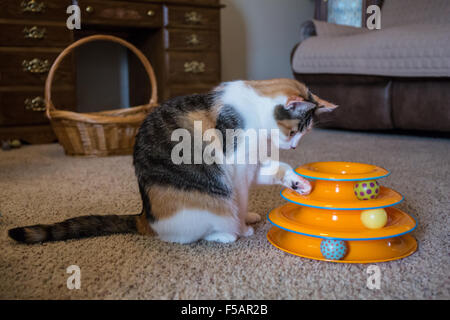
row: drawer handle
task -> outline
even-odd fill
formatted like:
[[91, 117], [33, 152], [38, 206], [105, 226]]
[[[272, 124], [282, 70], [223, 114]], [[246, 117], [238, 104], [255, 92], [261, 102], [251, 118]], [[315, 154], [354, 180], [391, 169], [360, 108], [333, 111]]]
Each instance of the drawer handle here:
[[87, 6], [86, 9], [85, 9], [87, 13], [93, 13], [94, 12], [94, 8], [91, 6]]
[[200, 41], [197, 34], [192, 34], [186, 37], [186, 43], [189, 45], [196, 46], [200, 44]]
[[155, 11], [153, 10], [148, 10], [147, 12], [147, 16], [151, 17], [155, 15]]
[[195, 24], [200, 23], [202, 19], [202, 17], [199, 13], [195, 11], [193, 11], [185, 13], [185, 19], [186, 23]]
[[184, 72], [187, 73], [201, 73], [205, 72], [205, 63], [196, 61], [192, 61], [190, 62], [185, 62], [184, 65]]
[[24, 36], [24, 38], [29, 39], [42, 39], [45, 37], [46, 29], [47, 28], [39, 28], [36, 26], [34, 26], [30, 28], [25, 27], [23, 30]]
[[46, 107], [45, 106], [45, 100], [40, 96], [38, 96], [34, 98], [28, 98], [24, 101], [25, 109], [28, 110], [36, 112], [41, 112], [45, 111]]
[[42, 13], [43, 12], [45, 11], [45, 6], [44, 2], [39, 2], [35, 0], [28, 0], [30, 1], [24, 0], [21, 4], [22, 12]]
[[37, 58], [33, 59], [29, 61], [24, 59], [22, 63], [23, 71], [32, 73], [37, 74], [47, 73], [50, 69], [50, 62], [47, 60], [41, 60]]

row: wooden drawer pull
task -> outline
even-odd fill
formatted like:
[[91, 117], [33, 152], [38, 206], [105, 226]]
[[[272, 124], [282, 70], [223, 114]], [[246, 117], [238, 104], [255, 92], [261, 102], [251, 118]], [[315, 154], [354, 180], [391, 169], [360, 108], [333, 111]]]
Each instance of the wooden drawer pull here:
[[199, 13], [195, 11], [193, 11], [185, 13], [185, 19], [186, 23], [193, 24], [197, 24], [201, 22], [202, 18], [202, 17]]
[[30, 28], [25, 27], [23, 30], [24, 36], [24, 38], [29, 39], [41, 39], [45, 38], [46, 28], [39, 28], [36, 26], [34, 26]]
[[39, 2], [35, 0], [23, 0], [21, 4], [22, 12], [28, 12], [37, 13], [41, 13], [45, 11], [45, 6], [44, 2]]
[[192, 61], [190, 62], [185, 62], [184, 65], [184, 72], [187, 73], [201, 73], [205, 72], [205, 63], [196, 61]]
[[34, 98], [28, 98], [24, 101], [25, 109], [28, 110], [38, 112], [42, 112], [46, 110], [45, 104], [45, 100], [40, 96], [38, 96]]
[[186, 42], [187, 44], [192, 46], [196, 46], [200, 44], [200, 41], [197, 34], [192, 34], [186, 37]]
[[29, 61], [24, 59], [22, 63], [23, 71], [38, 74], [46, 73], [48, 72], [50, 68], [50, 64], [48, 60], [41, 60], [37, 58], [33, 59]]

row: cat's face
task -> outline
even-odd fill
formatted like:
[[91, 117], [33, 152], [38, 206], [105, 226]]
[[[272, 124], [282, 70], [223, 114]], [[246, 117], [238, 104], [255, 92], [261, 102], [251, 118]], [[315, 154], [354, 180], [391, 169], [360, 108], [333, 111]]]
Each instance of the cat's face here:
[[303, 135], [307, 133], [312, 129], [314, 116], [324, 112], [330, 111], [336, 108], [337, 106], [321, 99], [314, 95], [308, 90], [306, 98], [300, 94], [287, 97], [285, 104], [276, 105], [274, 111], [274, 116], [280, 132], [278, 144], [281, 149], [295, 149]]
[[[279, 131], [279, 138], [276, 143], [280, 149], [295, 149], [303, 135], [304, 135], [312, 129], [313, 123], [313, 118], [316, 106], [314, 104], [304, 101], [301, 107], [294, 107], [291, 109], [285, 105], [279, 105], [275, 106], [274, 115]], [[290, 100], [295, 99], [292, 96]], [[287, 105], [293, 102], [287, 102]]]
[[272, 79], [274, 80], [252, 81], [248, 82], [259, 94], [273, 99], [274, 103], [274, 116], [279, 132], [279, 137], [278, 141], [272, 141], [281, 149], [295, 149], [300, 141], [301, 137], [312, 129], [314, 116], [324, 112], [330, 111], [336, 108], [337, 106], [314, 95], [309, 90], [304, 84], [292, 79]]

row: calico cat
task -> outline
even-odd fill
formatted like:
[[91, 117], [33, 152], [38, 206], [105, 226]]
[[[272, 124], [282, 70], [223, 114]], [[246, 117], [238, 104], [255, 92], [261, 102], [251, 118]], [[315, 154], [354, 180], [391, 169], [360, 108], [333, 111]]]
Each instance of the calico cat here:
[[[294, 173], [292, 168], [287, 164], [271, 160], [259, 161], [255, 164], [217, 163], [174, 163], [172, 151], [177, 142], [172, 139], [173, 130], [182, 129], [192, 133], [196, 120], [202, 124], [202, 130], [215, 129], [225, 137], [227, 129], [279, 129], [279, 138], [268, 142], [280, 149], [295, 149], [303, 135], [311, 129], [314, 116], [323, 111], [333, 110], [336, 106], [312, 94], [304, 84], [292, 79], [274, 79], [259, 81], [236, 81], [223, 83], [209, 93], [174, 98], [163, 103], [149, 114], [141, 126], [136, 138], [133, 160], [142, 202], [142, 213], [135, 215], [96, 215], [72, 218], [56, 224], [21, 227], [9, 230], [9, 236], [19, 242], [34, 243], [104, 235], [115, 233], [126, 233], [155, 234], [163, 241], [183, 243], [190, 243], [201, 239], [226, 243], [235, 241], [239, 236], [252, 236], [254, 229], [248, 225], [261, 220], [260, 214], [248, 212], [248, 202], [249, 188], [254, 184], [281, 184], [302, 194], [307, 194], [312, 190], [309, 182]], [[224, 156], [246, 152], [243, 141], [221, 141]], [[277, 170], [270, 175], [261, 173], [264, 168], [275, 163]]]

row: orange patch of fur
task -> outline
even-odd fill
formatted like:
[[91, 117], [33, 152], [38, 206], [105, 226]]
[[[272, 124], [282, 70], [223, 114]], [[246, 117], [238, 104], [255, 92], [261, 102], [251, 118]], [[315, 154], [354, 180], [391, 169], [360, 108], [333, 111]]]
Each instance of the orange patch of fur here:
[[195, 110], [197, 111], [193, 111], [186, 114], [186, 119], [188, 122], [193, 124], [196, 121], [201, 121], [202, 123], [202, 127], [203, 131], [208, 130], [206, 129], [214, 128], [216, 124], [216, 120], [210, 112], [203, 110]]
[[220, 105], [216, 105], [211, 108], [211, 110], [197, 110], [186, 113], [179, 116], [177, 120], [178, 125], [182, 128], [189, 129], [187, 130], [193, 131], [194, 127], [194, 122], [197, 121], [201, 122], [202, 126], [202, 133], [209, 129], [216, 127], [216, 120], [222, 106]]
[[235, 209], [232, 199], [221, 198], [197, 191], [185, 191], [173, 188], [174, 187], [153, 186], [148, 189], [148, 194], [152, 209], [152, 215], [157, 219], [164, 219], [169, 218], [181, 210], [186, 209], [195, 209], [208, 211], [220, 216], [232, 216]]
[[297, 131], [299, 123], [299, 120], [297, 119], [287, 119], [285, 120], [281, 120], [277, 121], [277, 123], [280, 129], [285, 136], [289, 136], [290, 132], [293, 131]]
[[24, 227], [24, 231], [26, 240], [30, 242], [38, 242], [43, 241], [46, 237], [46, 233], [42, 228]]
[[136, 217], [136, 227], [139, 234], [144, 235], [154, 235], [154, 231], [151, 228], [149, 222], [146, 217], [144, 213]]
[[312, 96], [318, 104], [319, 107], [324, 107], [331, 110], [336, 108], [338, 106], [320, 98], [314, 94], [311, 94]]
[[308, 88], [302, 83], [293, 79], [270, 79], [272, 80], [245, 81], [246, 85], [250, 86], [261, 95], [273, 98], [279, 96], [284, 96], [288, 97], [293, 96], [300, 96], [306, 99], [308, 96]]
[[[279, 96], [287, 96], [285, 97], [298, 96], [302, 97], [306, 100], [308, 98], [308, 94], [309, 90], [306, 85], [296, 80], [292, 79], [285, 79], [277, 79], [254, 81], [245, 81], [246, 85], [250, 86], [261, 95], [266, 96], [272, 98]], [[311, 93], [312, 97], [314, 98], [317, 103], [319, 108], [324, 108], [324, 110], [330, 111], [336, 108], [338, 106], [334, 104], [322, 99], [315, 95]]]

